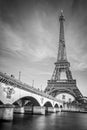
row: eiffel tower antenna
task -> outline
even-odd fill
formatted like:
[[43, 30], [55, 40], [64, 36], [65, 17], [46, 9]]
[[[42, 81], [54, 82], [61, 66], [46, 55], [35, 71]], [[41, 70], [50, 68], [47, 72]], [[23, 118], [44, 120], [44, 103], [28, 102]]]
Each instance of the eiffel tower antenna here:
[[[66, 93], [70, 94], [74, 96], [76, 100], [79, 100], [82, 96], [82, 95], [76, 85], [76, 80], [73, 80], [72, 74], [70, 68], [70, 64], [67, 59], [66, 50], [65, 42], [64, 31], [64, 26], [65, 18], [63, 14], [63, 10], [62, 9], [59, 17], [60, 28], [59, 33], [59, 43], [58, 50], [57, 61], [55, 63], [55, 68], [50, 81], [49, 79], [47, 85], [47, 86], [45, 90], [45, 92], [46, 92], [51, 95], [55, 97], [59, 94], [62, 93]], [[64, 73], [66, 77], [65, 79], [61, 79], [61, 74]]]
[[63, 14], [63, 10], [61, 10], [61, 14], [59, 18], [60, 26], [59, 39], [59, 45], [58, 52], [57, 61], [62, 60], [67, 60], [66, 53], [65, 43], [64, 32], [64, 23], [65, 19]]

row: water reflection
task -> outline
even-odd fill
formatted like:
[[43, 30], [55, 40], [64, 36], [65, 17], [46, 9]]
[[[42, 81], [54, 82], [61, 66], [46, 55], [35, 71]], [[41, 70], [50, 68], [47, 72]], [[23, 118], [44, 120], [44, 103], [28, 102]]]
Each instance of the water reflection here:
[[60, 114], [60, 112], [56, 114], [50, 114], [45, 116], [41, 115], [32, 115], [24, 114], [26, 115], [20, 114], [16, 114], [15, 113], [14, 118], [13, 122], [0, 122], [0, 130], [87, 130], [87, 114], [81, 113], [67, 113], [67, 112], [65, 113], [61, 112]]
[[9, 129], [7, 130], [12, 130], [12, 122], [0, 122], [0, 130], [6, 130]]

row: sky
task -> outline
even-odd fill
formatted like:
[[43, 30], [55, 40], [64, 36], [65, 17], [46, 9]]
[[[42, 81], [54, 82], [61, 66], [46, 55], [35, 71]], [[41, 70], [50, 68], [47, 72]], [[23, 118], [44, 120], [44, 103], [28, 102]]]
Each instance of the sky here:
[[34, 79], [34, 87], [37, 88], [44, 90], [47, 84], [47, 80], [51, 79], [52, 74], [55, 66], [54, 63], [56, 62], [58, 50], [59, 34], [59, 20], [60, 12], [61, 8], [64, 12], [65, 20], [64, 27], [65, 25], [65, 41], [68, 61], [70, 62], [73, 79], [76, 79], [77, 83], [77, 86], [81, 92], [84, 96], [87, 96], [87, 0], [0, 0], [0, 71], [9, 75], [13, 74], [17, 80], [19, 76], [19, 71], [21, 71], [21, 81], [30, 85], [32, 85]]

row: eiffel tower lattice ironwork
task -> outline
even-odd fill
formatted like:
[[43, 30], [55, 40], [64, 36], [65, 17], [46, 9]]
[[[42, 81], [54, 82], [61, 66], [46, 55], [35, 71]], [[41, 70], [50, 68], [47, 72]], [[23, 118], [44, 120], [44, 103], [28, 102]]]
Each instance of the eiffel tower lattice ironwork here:
[[[65, 19], [63, 13], [63, 11], [61, 11], [61, 14], [59, 18], [60, 26], [59, 40], [59, 44], [58, 51], [57, 60], [55, 64], [55, 68], [53, 74], [50, 81], [49, 79], [47, 85], [47, 86], [45, 90], [45, 92], [55, 97], [59, 94], [62, 93], [66, 93], [70, 94], [75, 97], [76, 100], [78, 100], [82, 98], [83, 96], [79, 90], [76, 85], [76, 80], [73, 79], [72, 74], [70, 68], [70, 64], [67, 59], [66, 50], [64, 35], [64, 23]], [[66, 78], [65, 79], [61, 79], [61, 74], [64, 73]]]

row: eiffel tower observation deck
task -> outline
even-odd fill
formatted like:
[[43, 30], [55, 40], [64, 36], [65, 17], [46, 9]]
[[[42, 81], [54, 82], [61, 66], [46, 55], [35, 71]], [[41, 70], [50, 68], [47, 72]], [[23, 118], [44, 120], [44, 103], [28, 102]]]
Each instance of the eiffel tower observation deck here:
[[[75, 100], [79, 101], [83, 96], [80, 91], [77, 87], [76, 82], [77, 81], [73, 79], [72, 74], [70, 68], [70, 64], [67, 59], [66, 50], [65, 42], [64, 33], [64, 23], [65, 19], [63, 13], [63, 12], [62, 10], [59, 18], [60, 25], [59, 40], [58, 53], [57, 57], [57, 61], [55, 63], [55, 67], [54, 71], [50, 80], [48, 80], [47, 86], [45, 90], [45, 92], [53, 96], [54, 97], [56, 97], [58, 94], [65, 93], [72, 95], [75, 99]], [[61, 79], [62, 73], [66, 76], [65, 77], [64, 79]]]

